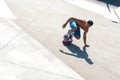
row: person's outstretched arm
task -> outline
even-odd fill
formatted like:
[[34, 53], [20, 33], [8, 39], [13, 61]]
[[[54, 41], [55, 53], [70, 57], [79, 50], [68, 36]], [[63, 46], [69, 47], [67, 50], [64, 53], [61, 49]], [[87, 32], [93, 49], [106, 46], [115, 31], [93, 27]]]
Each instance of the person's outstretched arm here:
[[83, 40], [86, 47], [90, 47], [89, 46], [86, 42], [87, 35], [86, 37], [87, 33], [87, 31], [85, 31], [83, 35]]
[[63, 23], [63, 27], [62, 25], [63, 29], [64, 29], [70, 20], [75, 19], [72, 17], [68, 19], [64, 25]]

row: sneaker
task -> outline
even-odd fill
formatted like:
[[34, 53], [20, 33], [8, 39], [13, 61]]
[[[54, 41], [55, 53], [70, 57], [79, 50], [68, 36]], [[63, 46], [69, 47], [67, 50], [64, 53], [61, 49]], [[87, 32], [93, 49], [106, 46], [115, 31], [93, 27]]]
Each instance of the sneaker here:
[[73, 40], [72, 39], [72, 35], [68, 37], [68, 35], [64, 35], [64, 40], [72, 42]]
[[68, 35], [64, 35], [64, 40], [69, 40], [69, 39]]
[[69, 39], [72, 39], [72, 35], [71, 36], [70, 34]]

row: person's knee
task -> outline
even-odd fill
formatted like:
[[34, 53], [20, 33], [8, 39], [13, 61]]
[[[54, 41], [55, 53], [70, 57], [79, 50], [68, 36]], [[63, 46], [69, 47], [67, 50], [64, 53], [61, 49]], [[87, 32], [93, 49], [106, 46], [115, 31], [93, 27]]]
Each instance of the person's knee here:
[[79, 40], [81, 38], [79, 37], [75, 38]]
[[71, 29], [73, 33], [74, 32], [78, 29], [76, 28], [73, 28]]
[[79, 36], [75, 36], [75, 38], [79, 40], [81, 38]]

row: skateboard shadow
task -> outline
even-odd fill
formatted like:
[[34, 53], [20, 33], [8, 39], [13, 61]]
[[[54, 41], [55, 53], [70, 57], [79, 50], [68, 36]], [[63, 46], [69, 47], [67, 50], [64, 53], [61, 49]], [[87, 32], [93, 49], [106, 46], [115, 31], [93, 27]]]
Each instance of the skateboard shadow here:
[[67, 45], [69, 44], [64, 44], [64, 47], [65, 45], [68, 49], [69, 51], [70, 49], [71, 53], [66, 52], [60, 49], [60, 52], [65, 54], [68, 55], [73, 56], [78, 58], [82, 58], [86, 60], [85, 61], [89, 64], [93, 64], [92, 60], [90, 59], [88, 53], [86, 52], [86, 48], [87, 47], [83, 46], [83, 50], [82, 50], [77, 46], [75, 44]]

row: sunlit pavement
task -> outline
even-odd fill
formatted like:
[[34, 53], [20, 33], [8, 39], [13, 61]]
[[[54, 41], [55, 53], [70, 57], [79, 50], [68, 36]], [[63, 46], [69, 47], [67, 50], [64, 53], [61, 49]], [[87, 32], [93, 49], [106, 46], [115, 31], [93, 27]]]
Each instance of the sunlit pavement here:
[[119, 7], [109, 4], [101, 2], [102, 1], [94, 0], [63, 0], [65, 1], [76, 6], [81, 7], [88, 10], [103, 16], [104, 17], [105, 17], [113, 21], [120, 23], [120, 11]]
[[[0, 1], [1, 2], [0, 4], [2, 8], [0, 8], [0, 13], [3, 13], [1, 14], [0, 15], [0, 80], [38, 80], [79, 80], [85, 80], [80, 76], [67, 65], [58, 58], [46, 48], [42, 45], [36, 40], [22, 29], [13, 21], [11, 20], [15, 20], [15, 18], [11, 11], [7, 6], [4, 1]], [[6, 14], [3, 14], [4, 13]]]
[[[16, 20], [11, 20], [6, 23], [14, 24], [12, 23], [17, 24], [20, 29], [19, 34], [14, 33], [12, 30], [13, 34], [14, 34], [11, 40], [6, 43], [5, 43], [4, 47], [1, 48], [1, 53], [0, 57], [1, 61], [8, 62], [11, 64], [15, 64], [18, 66], [25, 66], [26, 68], [39, 69], [41, 70], [59, 74], [58, 76], [62, 74], [63, 75], [68, 76], [73, 78], [71, 79], [79, 79], [77, 78], [81, 76], [86, 80], [119, 80], [120, 78], [120, 68], [119, 70], [120, 64], [119, 65], [120, 59], [120, 48], [119, 50], [120, 44], [120, 37], [119, 33], [120, 29], [119, 24], [110, 19], [105, 17], [102, 15], [86, 9], [82, 7], [78, 7], [70, 4], [63, 0], [35, 0], [37, 1], [29, 0], [23, 0], [19, 1], [15, 0], [5, 0], [7, 4], [16, 18]], [[94, 26], [92, 26], [88, 34], [87, 42], [90, 46], [89, 48], [85, 48], [83, 43], [82, 36], [80, 40], [73, 39], [73, 44], [69, 46], [62, 45], [63, 35], [66, 33], [67, 29], [63, 29], [61, 28], [62, 26], [65, 22], [70, 16], [82, 19], [87, 19], [85, 20], [92, 19], [94, 22]], [[35, 80], [41, 78], [39, 72], [34, 71], [34, 73], [28, 70], [25, 74], [32, 75], [31, 73], [35, 74], [36, 75], [29, 77], [32, 79], [30, 80]], [[34, 45], [36, 43], [43, 46], [44, 46], [45, 50], [41, 50], [41, 48], [38, 49], [39, 46], [31, 48], [30, 45]], [[21, 67], [22, 71], [18, 71], [20, 67], [18, 67], [13, 74], [13, 76], [16, 72], [20, 73], [17, 76], [24, 74], [24, 71]], [[47, 47], [48, 53], [47, 51], [44, 57], [48, 57], [46, 58], [39, 58], [43, 55], [39, 51], [39, 50], [45, 52]], [[56, 59], [47, 55], [51, 55], [56, 56], [56, 58], [61, 61], [60, 62], [53, 59]], [[49, 75], [48, 73], [43, 73], [48, 75], [52, 80], [52, 78], [57, 79], [53, 77], [55, 76]], [[22, 31], [23, 31], [32, 38], [32, 40], [27, 37]], [[63, 68], [60, 67], [66, 67], [61, 64], [63, 64], [67, 66], [63, 71]], [[11, 66], [11, 72], [14, 70], [14, 66], [13, 69]], [[26, 41], [22, 40], [22, 37], [24, 37]], [[5, 73], [7, 69], [5, 68], [3, 72]], [[68, 69], [68, 68], [73, 71], [72, 72], [66, 69]], [[16, 50], [21, 52], [17, 53], [16, 54]], [[33, 38], [36, 42], [32, 42]], [[8, 48], [6, 47], [8, 44], [9, 50], [7, 50]], [[24, 75], [23, 78], [26, 80], [27, 76], [24, 78]], [[58, 64], [62, 66], [57, 67]], [[3, 42], [1, 43], [4, 43], [4, 39], [2, 40]], [[8, 51], [12, 49], [12, 52]], [[20, 47], [15, 47], [19, 45]], [[45, 62], [50, 61], [47, 63]], [[95, 4], [97, 4], [96, 1]], [[55, 62], [55, 67], [54, 65]]]

